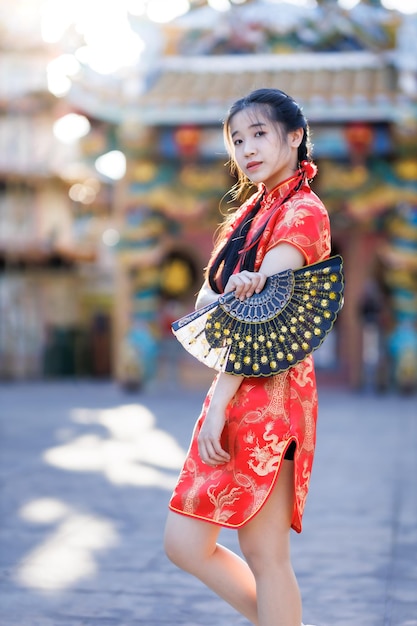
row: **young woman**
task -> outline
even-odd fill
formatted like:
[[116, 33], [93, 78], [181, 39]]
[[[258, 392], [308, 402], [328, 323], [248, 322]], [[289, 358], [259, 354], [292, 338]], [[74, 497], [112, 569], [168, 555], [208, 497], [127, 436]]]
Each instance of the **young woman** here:
[[[249, 378], [223, 373], [217, 375], [208, 393], [194, 431], [187, 457], [171, 500], [165, 535], [165, 546], [168, 557], [178, 566], [199, 578], [256, 626], [300, 626], [302, 619], [300, 593], [290, 560], [290, 528], [300, 533], [314, 454], [317, 410], [317, 394], [312, 356], [285, 372], [265, 378]], [[197, 297], [196, 306], [201, 307], [215, 300], [222, 293], [232, 291], [242, 300], [263, 289], [266, 277], [290, 268], [294, 269], [328, 258], [330, 251], [330, 235], [328, 215], [321, 201], [311, 190], [308, 182], [317, 172], [310, 155], [309, 128], [301, 109], [291, 97], [277, 89], [258, 89], [232, 105], [224, 125], [224, 134], [233, 169], [238, 174], [237, 195], [250, 183], [259, 188], [222, 226], [206, 272], [206, 279]], [[217, 543], [220, 527], [237, 528], [243, 559]]]

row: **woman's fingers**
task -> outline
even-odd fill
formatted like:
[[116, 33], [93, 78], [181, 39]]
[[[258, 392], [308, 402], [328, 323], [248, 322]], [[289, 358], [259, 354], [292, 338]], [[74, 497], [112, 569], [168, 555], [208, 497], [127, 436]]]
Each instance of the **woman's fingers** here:
[[220, 449], [220, 451], [216, 450], [213, 445], [210, 444], [201, 446], [200, 451], [200, 456], [203, 462], [209, 465], [216, 465], [226, 463], [230, 460], [230, 455], [224, 450]]
[[230, 460], [230, 455], [226, 451], [221, 448], [220, 442], [208, 439], [199, 439], [198, 444], [200, 457], [204, 463], [215, 466], [216, 465], [225, 463]]
[[255, 286], [254, 293], [260, 293], [264, 287], [266, 280], [267, 276], [265, 274], [258, 272], [255, 276]]
[[244, 271], [231, 276], [226, 286], [225, 292], [234, 291], [237, 298], [243, 300], [251, 296], [255, 293], [259, 293], [263, 289], [266, 280], [266, 276], [259, 272], [252, 272]]

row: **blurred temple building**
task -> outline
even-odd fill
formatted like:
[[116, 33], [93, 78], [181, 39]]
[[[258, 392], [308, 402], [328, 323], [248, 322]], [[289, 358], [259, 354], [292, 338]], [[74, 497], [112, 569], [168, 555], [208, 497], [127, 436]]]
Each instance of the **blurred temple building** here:
[[[221, 123], [231, 102], [257, 87], [278, 87], [296, 98], [309, 119], [319, 174], [312, 185], [331, 213], [334, 252], [344, 256], [346, 279], [345, 305], [333, 331], [316, 355], [317, 372], [322, 381], [352, 387], [399, 388], [406, 391], [417, 389], [417, 16], [384, 9], [379, 2], [364, 0], [349, 10], [332, 0], [302, 5], [269, 0], [223, 1], [223, 11], [213, 8], [216, 3], [191, 2], [189, 11], [170, 21], [150, 20], [151, 2], [123, 2], [107, 16], [90, 21], [71, 15], [56, 36], [57, 15], [44, 13], [40, 31], [40, 11], [25, 16], [26, 31], [20, 33], [4, 8], [0, 79], [0, 377], [10, 379], [65, 376], [113, 376], [124, 386], [135, 388], [156, 377], [193, 385], [213, 375], [190, 358], [171, 336], [170, 322], [192, 309], [221, 213], [232, 206], [226, 194], [235, 181], [229, 175]], [[103, 48], [94, 50], [90, 29], [102, 29]], [[126, 50], [113, 40], [117, 22]], [[27, 11], [28, 2], [16, 2], [15, 13]]]

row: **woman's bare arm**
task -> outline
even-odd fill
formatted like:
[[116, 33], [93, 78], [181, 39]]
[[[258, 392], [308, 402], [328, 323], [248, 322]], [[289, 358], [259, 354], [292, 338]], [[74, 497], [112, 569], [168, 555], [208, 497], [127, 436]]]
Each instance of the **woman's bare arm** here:
[[243, 271], [233, 275], [229, 279], [225, 288], [225, 292], [234, 291], [236, 296], [242, 300], [262, 291], [267, 277], [288, 269], [296, 269], [301, 268], [304, 264], [305, 260], [301, 251], [291, 244], [287, 243], [282, 243], [277, 245], [266, 253], [264, 259], [258, 272]]
[[290, 243], [282, 243], [278, 244], [267, 252], [260, 267], [260, 271], [268, 276], [289, 269], [295, 270], [304, 266], [305, 262], [304, 256], [300, 250]]
[[[241, 385], [243, 377], [222, 372], [218, 377], [207, 414], [198, 438], [199, 454], [204, 463], [214, 466], [228, 462], [230, 454], [222, 448], [220, 442], [221, 435], [225, 422], [225, 413], [227, 406]], [[234, 290], [237, 296], [243, 300], [257, 292], [261, 292], [267, 277], [287, 269], [298, 269], [304, 265], [304, 256], [298, 249], [290, 244], [282, 243], [271, 249], [265, 256], [259, 272], [253, 272], [243, 271], [231, 276], [225, 288], [225, 292]], [[213, 301], [218, 297], [205, 282], [198, 296], [196, 306], [200, 307]]]
[[215, 466], [220, 464], [227, 463], [230, 459], [230, 454], [221, 447], [220, 443], [220, 439], [225, 423], [225, 414], [226, 408], [240, 386], [243, 379], [243, 376], [237, 376], [226, 373], [220, 373], [217, 379], [211, 401], [202, 427], [198, 439], [199, 454], [203, 462], [209, 465]]

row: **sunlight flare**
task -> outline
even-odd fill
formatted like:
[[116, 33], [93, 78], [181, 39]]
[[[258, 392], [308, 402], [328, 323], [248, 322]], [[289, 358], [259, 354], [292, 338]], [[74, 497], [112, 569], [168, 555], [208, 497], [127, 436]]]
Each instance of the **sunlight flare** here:
[[[46, 503], [43, 499], [29, 503], [20, 513], [24, 517], [28, 515], [38, 517], [37, 522], [41, 512], [49, 509], [49, 513], [55, 508], [55, 513], [59, 511], [67, 517], [58, 526], [38, 547], [24, 557], [16, 572], [16, 582], [28, 588], [45, 591], [59, 591], [67, 589], [81, 580], [93, 576], [97, 570], [95, 553], [116, 546], [119, 542], [119, 538], [113, 524], [96, 516], [82, 514], [69, 510], [65, 504], [58, 501]], [[52, 521], [44, 518], [44, 523]]]
[[103, 410], [79, 408], [72, 411], [72, 420], [81, 425], [98, 424], [106, 428], [108, 432], [108, 437], [90, 432], [81, 435], [64, 444], [50, 448], [43, 453], [44, 462], [66, 471], [102, 473], [110, 483], [120, 485], [143, 486], [153, 486], [171, 491], [175, 485], [178, 471], [181, 467], [186, 453], [171, 435], [164, 431], [155, 427], [155, 417], [147, 408], [141, 405], [131, 404]]

